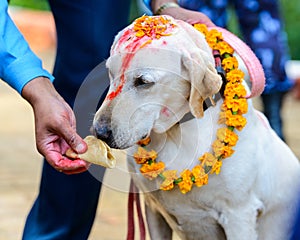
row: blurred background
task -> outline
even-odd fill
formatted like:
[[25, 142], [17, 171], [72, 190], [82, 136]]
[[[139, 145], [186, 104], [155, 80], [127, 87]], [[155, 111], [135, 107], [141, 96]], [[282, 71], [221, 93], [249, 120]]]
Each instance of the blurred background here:
[[[42, 158], [35, 149], [33, 113], [30, 106], [13, 90], [4, 83], [0, 81], [0, 152], [0, 240], [10, 240], [21, 239], [22, 232], [25, 219], [38, 191], [41, 170]], [[36, 54], [42, 59], [45, 68], [52, 71], [55, 54], [55, 25], [46, 0], [10, 0], [10, 14]], [[113, 240], [120, 239], [125, 239], [126, 233], [127, 194], [122, 191], [115, 190], [107, 185], [103, 189], [99, 203], [99, 208], [93, 229], [89, 239]], [[282, 6], [282, 13], [284, 17], [292, 61], [288, 67], [289, 74], [295, 78], [300, 78], [300, 48], [299, 44], [300, 38], [300, 0], [281, 0]], [[287, 97], [283, 110], [284, 114], [284, 130], [288, 144], [300, 159], [300, 101], [295, 99], [291, 92]], [[144, 13], [145, 9], [138, 0], [132, 0], [130, 21]], [[231, 14], [230, 29], [238, 35], [238, 31], [235, 16]], [[119, 177], [108, 171], [105, 177], [105, 181]], [[260, 108], [260, 98], [254, 100], [256, 107]], [[127, 185], [130, 179], [120, 179]], [[121, 164], [125, 164], [124, 157]]]

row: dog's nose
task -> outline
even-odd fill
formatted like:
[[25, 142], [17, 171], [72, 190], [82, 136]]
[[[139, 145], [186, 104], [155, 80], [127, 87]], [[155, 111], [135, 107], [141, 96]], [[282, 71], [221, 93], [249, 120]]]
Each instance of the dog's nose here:
[[93, 130], [94, 136], [95, 134], [97, 138], [100, 139], [105, 142], [106, 142], [109, 146], [112, 141], [112, 130], [106, 125], [101, 124], [97, 123], [93, 125]]

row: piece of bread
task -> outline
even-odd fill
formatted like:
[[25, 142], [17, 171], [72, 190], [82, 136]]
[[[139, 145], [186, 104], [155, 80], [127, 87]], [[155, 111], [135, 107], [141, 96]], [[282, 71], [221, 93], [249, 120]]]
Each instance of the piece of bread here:
[[110, 148], [106, 143], [101, 140], [96, 138], [96, 137], [90, 135], [83, 139], [88, 144], [88, 148], [86, 152], [82, 154], [75, 153], [72, 149], [68, 149], [65, 155], [70, 158], [74, 159], [79, 158], [84, 160], [88, 162], [103, 166], [104, 167], [110, 168], [114, 168], [116, 165], [116, 160]]

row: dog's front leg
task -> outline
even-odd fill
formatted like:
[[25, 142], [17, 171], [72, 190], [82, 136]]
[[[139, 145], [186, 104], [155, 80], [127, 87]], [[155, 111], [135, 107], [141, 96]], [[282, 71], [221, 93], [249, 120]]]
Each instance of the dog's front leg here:
[[159, 239], [162, 240], [171, 240], [172, 238], [172, 230], [167, 223], [162, 215], [157, 211], [152, 208], [146, 204], [145, 207], [147, 222], [150, 238], [153, 240]]
[[252, 198], [252, 201], [244, 202], [243, 204], [237, 205], [233, 207], [228, 207], [222, 212], [218, 221], [223, 227], [226, 235], [227, 240], [258, 240], [257, 225], [257, 220], [258, 216], [263, 210], [263, 204], [258, 199]]

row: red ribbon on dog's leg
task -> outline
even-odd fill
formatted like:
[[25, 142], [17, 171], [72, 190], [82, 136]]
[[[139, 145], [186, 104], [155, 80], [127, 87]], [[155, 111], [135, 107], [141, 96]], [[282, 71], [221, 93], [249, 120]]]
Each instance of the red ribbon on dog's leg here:
[[236, 36], [230, 32], [223, 28], [217, 27], [211, 27], [208, 29], [215, 29], [221, 32], [225, 41], [231, 46], [244, 62], [249, 74], [250, 80], [252, 84], [251, 91], [251, 93], [246, 96], [246, 98], [250, 98], [258, 96], [263, 92], [265, 85], [265, 77], [264, 72], [262, 66], [260, 62], [249, 46]]

